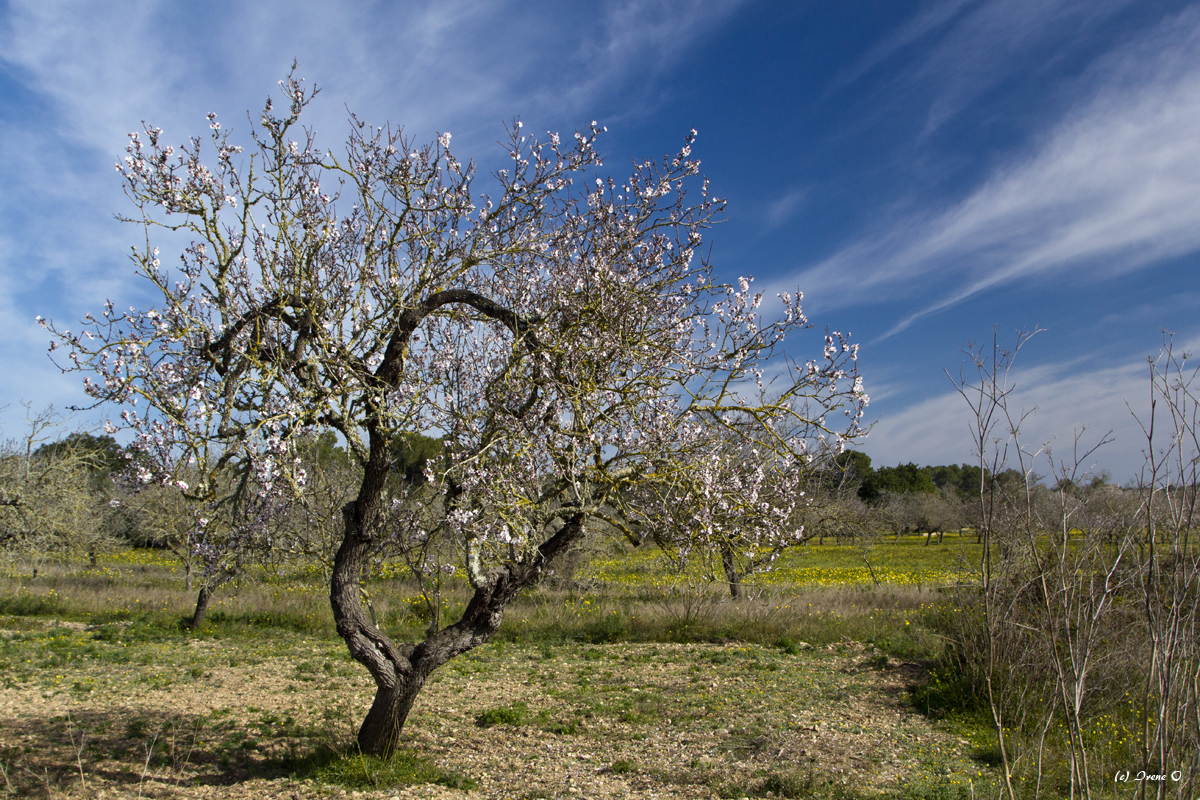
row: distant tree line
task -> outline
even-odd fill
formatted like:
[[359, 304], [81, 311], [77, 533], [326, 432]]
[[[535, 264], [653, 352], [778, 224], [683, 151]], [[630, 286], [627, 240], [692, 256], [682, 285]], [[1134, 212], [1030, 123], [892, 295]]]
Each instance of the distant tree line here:
[[840, 519], [852, 518], [855, 524], [819, 527], [813, 533], [820, 544], [828, 534], [841, 543], [885, 533], [897, 536], [914, 533], [927, 534], [926, 543], [942, 540], [946, 531], [979, 530], [982, 517], [1004, 500], [1028, 492], [1039, 504], [1059, 503], [1063, 494], [1079, 499], [1105, 497], [1109, 500], [1125, 491], [1111, 484], [1106, 473], [1098, 474], [1079, 484], [1067, 479], [1055, 479], [1052, 485], [1046, 485], [1032, 472], [1028, 477], [1017, 469], [1005, 468], [994, 472], [978, 465], [958, 464], [920, 466], [913, 462], [875, 468], [870, 457], [862, 452], [848, 449], [833, 459], [825, 481], [818, 488], [814, 502], [817, 506], [828, 505], [830, 497], [836, 498]]
[[[171, 484], [143, 484], [136, 475], [145, 468], [136, 452], [121, 446], [112, 436], [82, 431], [63, 433], [67, 417], [51, 408], [28, 415], [22, 434], [0, 443], [0, 559], [12, 570], [36, 579], [47, 563], [86, 560], [95, 566], [102, 555], [131, 546], [167, 550], [178, 559], [185, 587], [198, 593], [192, 625], [199, 625], [216, 590], [254, 565], [271, 569], [290, 559], [304, 559], [328, 578], [341, 535], [343, 508], [354, 496], [361, 474], [333, 433], [297, 438], [291, 455], [306, 477], [302, 488], [288, 503], [238, 508], [227, 502], [205, 502], [187, 496], [188, 476]], [[392, 443], [393, 465], [389, 494], [402, 504], [426, 482], [425, 471], [441, 454], [443, 440], [414, 432], [398, 435]]]
[[[990, 481], [991, 475], [976, 465], [964, 464], [956, 465], [920, 466], [912, 462], [891, 467], [872, 468], [872, 459], [863, 452], [848, 450], [837, 458], [837, 464], [845, 472], [848, 482], [854, 486], [858, 497], [868, 503], [876, 502], [889, 494], [908, 494], [950, 492], [965, 498], [978, 496], [986, 476]], [[999, 481], [1022, 480], [1020, 473], [1011, 469], [1000, 474]]]

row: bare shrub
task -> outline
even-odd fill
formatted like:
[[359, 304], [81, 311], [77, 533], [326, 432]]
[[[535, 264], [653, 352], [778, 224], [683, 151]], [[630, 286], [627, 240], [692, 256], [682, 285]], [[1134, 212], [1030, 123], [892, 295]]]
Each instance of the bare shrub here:
[[19, 436], [5, 441], [0, 447], [0, 552], [18, 569], [36, 578], [48, 561], [86, 555], [94, 561], [97, 555], [118, 546], [119, 541], [110, 528], [103, 524], [106, 499], [92, 478], [99, 467], [95, 452], [85, 447], [79, 437], [63, 436], [67, 419], [51, 406], [39, 412], [27, 411], [24, 429]]
[[[946, 661], [962, 685], [963, 698], [977, 691], [990, 715], [997, 742], [1005, 795], [1093, 797], [1112, 791], [1111, 776], [1121, 769], [1167, 775], [1168, 780], [1140, 783], [1140, 795], [1193, 797], [1198, 775], [1197, 698], [1200, 670], [1197, 648], [1197, 592], [1200, 561], [1191, 532], [1198, 458], [1196, 406], [1186, 357], [1174, 353], [1169, 339], [1161, 357], [1151, 363], [1152, 410], [1142, 423], [1147, 439], [1147, 465], [1135, 486], [1122, 490], [1088, 468], [1107, 436], [1090, 445], [1077, 433], [1063, 458], [1049, 445], [1027, 450], [1019, 437], [1025, 414], [1009, 408], [1013, 359], [1028, 337], [1021, 335], [1014, 350], [969, 351], [975, 376], [954, 381], [975, 417], [975, 445], [983, 476], [978, 497], [982, 553], [973, 585], [960, 587], [957, 613], [942, 621], [951, 641]], [[1096, 733], [1104, 719], [1114, 728], [1136, 727], [1129, 737]], [[1034, 466], [1045, 469], [1053, 490], [1040, 484]]]

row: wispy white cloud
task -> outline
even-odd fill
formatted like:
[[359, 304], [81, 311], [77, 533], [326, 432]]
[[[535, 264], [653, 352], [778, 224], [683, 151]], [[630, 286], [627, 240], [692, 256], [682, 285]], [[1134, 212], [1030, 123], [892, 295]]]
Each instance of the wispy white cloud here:
[[1092, 75], [1096, 85], [1089, 99], [1068, 113], [1025, 158], [1001, 168], [962, 201], [940, 212], [906, 219], [879, 233], [850, 246], [802, 274], [800, 282], [830, 305], [903, 293], [929, 292], [930, 284], [952, 287], [899, 322], [890, 333], [901, 331], [918, 319], [993, 287], [1033, 277], [1071, 272], [1073, 281], [1089, 283], [1200, 249], [1200, 62], [1193, 57], [1200, 48], [1200, 9], [1193, 9], [1111, 58]]
[[624, 0], [584, 8], [565, 4], [471, 0], [360, 3], [337, 0], [186, 5], [150, 1], [91, 5], [45, 0], [13, 0], [0, 8], [0, 67], [4, 79], [34, 100], [38, 114], [5, 115], [0, 141], [0, 287], [8, 291], [0, 305], [0, 326], [18, 331], [33, 351], [6, 355], [0, 403], [39, 383], [61, 389], [56, 372], [44, 359], [44, 337], [31, 320], [36, 313], [72, 321], [105, 297], [142, 303], [124, 255], [137, 232], [113, 222], [112, 213], [127, 208], [112, 164], [121, 156], [127, 134], [148, 120], [177, 142], [205, 129], [204, 114], [217, 111], [227, 128], [246, 133], [246, 110], [256, 113], [295, 58], [301, 75], [324, 88], [307, 119], [327, 146], [336, 147], [345, 131], [347, 107], [377, 125], [389, 119], [422, 141], [449, 129], [460, 154], [482, 158], [485, 172], [503, 121], [518, 113], [549, 125], [573, 127], [596, 117], [631, 113], [628, 89], [650, 83], [734, 11], [742, 0]]
[[740, 5], [741, 0], [702, 3], [677, 0], [612, 2], [585, 11], [554, 4], [452, 0], [436, 3], [381, 3], [317, 2], [230, 4], [207, 11], [184, 12], [176, 4], [160, 3], [97, 7], [16, 1], [9, 4], [0, 39], [0, 57], [34, 90], [56, 103], [64, 133], [77, 141], [108, 150], [141, 119], [152, 117], [162, 127], [193, 122], [211, 109], [232, 116], [257, 107], [293, 58], [300, 60], [303, 74], [328, 87], [327, 110], [331, 122], [344, 122], [344, 104], [369, 116], [384, 115], [407, 125], [421, 138], [454, 124], [490, 128], [517, 112], [557, 116], [596, 112], [591, 106], [634, 79], [642, 83], [670, 65]]
[[1089, 29], [1120, 12], [1132, 0], [931, 0], [909, 20], [881, 40], [834, 80], [829, 92], [837, 92], [920, 45], [923, 52], [889, 81], [893, 91], [907, 102], [917, 102], [927, 107], [924, 133], [928, 135], [997, 86], [1026, 70], [1031, 57], [1050, 50], [1058, 59], [1073, 48], [1085, 45]]
[[643, 95], [652, 77], [667, 68], [744, 4], [746, 0], [713, 0], [706, 2], [691, 0], [622, 0], [600, 8], [600, 26], [582, 38], [569, 67], [568, 87], [547, 87], [556, 92], [566, 88], [565, 98], [578, 107], [607, 87], [636, 82], [635, 96]]
[[[1095, 473], [1106, 468], [1119, 483], [1133, 478], [1143, 463], [1146, 440], [1134, 415], [1145, 417], [1149, 410], [1150, 388], [1148, 363], [1144, 358], [1133, 358], [1099, 369], [1082, 368], [1079, 363], [1055, 362], [1012, 371], [1008, 386], [1015, 387], [1007, 402], [1015, 417], [1031, 411], [1020, 426], [1019, 442], [1026, 451], [1037, 453], [1036, 471], [1047, 475], [1051, 455], [1057, 463], [1073, 460], [1074, 433], [1082, 433], [1080, 441], [1090, 448], [1111, 431], [1113, 442], [1100, 449], [1089, 463]], [[974, 420], [966, 401], [952, 388], [950, 377], [945, 379], [946, 390], [881, 419], [863, 448], [879, 465], [914, 461], [920, 464], [971, 463], [977, 459], [972, 444]], [[1179, 343], [1176, 352], [1195, 351], [1200, 339]], [[1002, 438], [1009, 432], [1001, 425], [994, 434]], [[971, 364], [967, 364], [966, 380], [971, 381]]]
[[851, 66], [836, 77], [830, 87], [829, 92], [835, 92], [853, 83], [903, 50], [948, 25], [957, 16], [970, 6], [976, 0], [936, 0], [927, 4], [910, 20], [893, 31], [865, 53]]
[[804, 188], [794, 188], [766, 204], [763, 220], [764, 224], [768, 229], [780, 226], [794, 215], [806, 200], [808, 193]]
[[924, 133], [929, 134], [970, 106], [974, 101], [1027, 67], [1026, 60], [1040, 51], [1053, 49], [1057, 58], [1087, 40], [1086, 32], [1090, 27], [1111, 17], [1132, 1], [1126, 0], [992, 0], [978, 4], [959, 17], [917, 68], [907, 78], [913, 82], [935, 87], [927, 115]]
[[177, 139], [202, 128], [205, 113], [216, 110], [229, 125], [244, 128], [246, 109], [255, 114], [294, 58], [300, 61], [300, 74], [324, 88], [324, 95], [310, 110], [308, 120], [331, 146], [341, 139], [347, 107], [379, 125], [388, 118], [422, 140], [452, 129], [459, 147], [491, 149], [502, 122], [519, 113], [552, 123], [583, 124], [602, 113], [625, 114], [632, 95], [675, 62], [742, 4], [743, 0], [620, 0], [585, 9], [550, 3], [451, 0], [435, 3], [354, 3], [343, 0], [219, 4], [205, 11], [157, 1], [92, 7], [44, 1], [13, 0], [0, 15], [0, 64], [50, 109], [39, 133], [85, 149], [108, 168], [121, 152], [125, 134], [147, 119]]

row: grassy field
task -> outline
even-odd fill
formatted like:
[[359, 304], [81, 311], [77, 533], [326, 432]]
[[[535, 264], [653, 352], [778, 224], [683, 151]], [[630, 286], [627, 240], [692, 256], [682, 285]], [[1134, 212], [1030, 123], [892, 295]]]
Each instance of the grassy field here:
[[[386, 766], [355, 755], [351, 742], [374, 688], [335, 635], [324, 586], [304, 573], [264, 575], [219, 595], [202, 630], [186, 635], [179, 628], [193, 601], [170, 559], [155, 550], [121, 553], [94, 567], [62, 565], [43, 570], [37, 580], [15, 574], [0, 579], [0, 786], [14, 797], [326, 797], [355, 791], [366, 797], [835, 797], [952, 798], [994, 795], [996, 775], [987, 728], [966, 715], [927, 714], [918, 699], [942, 642], [930, 622], [946, 611], [944, 587], [967, 577], [974, 540], [948, 537], [940, 546], [915, 537], [870, 548], [814, 546], [789, 557], [769, 580], [750, 585], [750, 599], [737, 602], [687, 576], [668, 577], [653, 552], [600, 554], [577, 572], [572, 588], [543, 588], [511, 606], [497, 640], [450, 663], [427, 686], [404, 732], [404, 757]], [[381, 626], [403, 639], [425, 629], [427, 611], [413, 585], [384, 571], [369, 587]], [[465, 596], [460, 588], [443, 599], [449, 615]]]

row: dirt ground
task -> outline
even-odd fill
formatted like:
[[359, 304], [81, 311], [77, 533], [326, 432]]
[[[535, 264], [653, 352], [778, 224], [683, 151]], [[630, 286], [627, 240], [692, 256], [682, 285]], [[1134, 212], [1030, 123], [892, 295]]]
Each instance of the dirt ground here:
[[[476, 783], [467, 791], [430, 784], [355, 791], [300, 777], [305, 757], [325, 746], [347, 747], [373, 695], [368, 675], [346, 657], [340, 643], [299, 637], [250, 641], [123, 641], [109, 630], [104, 637], [81, 625], [59, 625], [36, 631], [0, 631], [5, 662], [0, 677], [0, 764], [9, 796], [125, 798], [707, 798], [774, 793], [781, 787], [841, 787], [859, 794], [936, 784], [964, 785], [978, 776], [967, 745], [910, 708], [907, 689], [922, 678], [920, 665], [894, 662], [856, 643], [793, 653], [734, 644], [488, 645], [449, 664], [425, 688], [404, 731], [403, 746], [420, 758]], [[510, 723], [485, 725], [499, 716]]]

